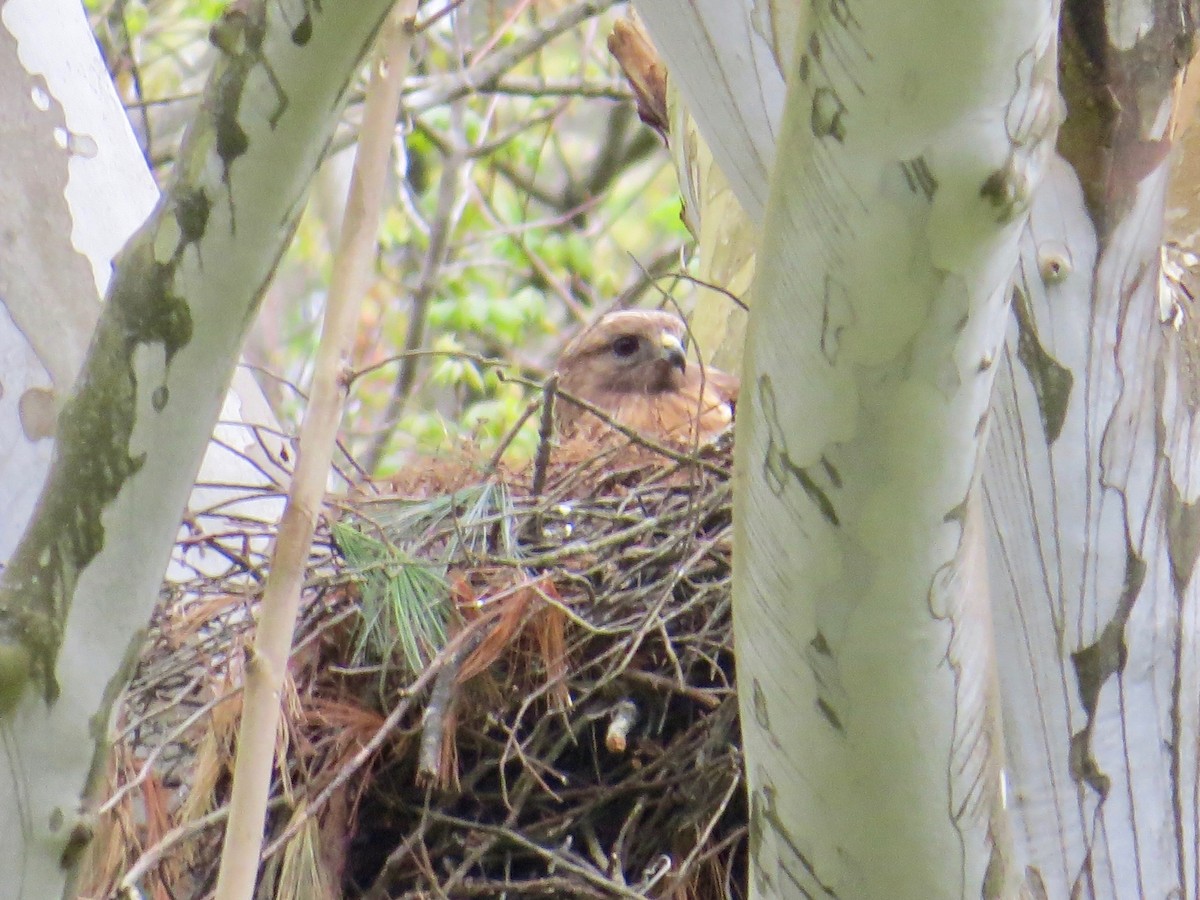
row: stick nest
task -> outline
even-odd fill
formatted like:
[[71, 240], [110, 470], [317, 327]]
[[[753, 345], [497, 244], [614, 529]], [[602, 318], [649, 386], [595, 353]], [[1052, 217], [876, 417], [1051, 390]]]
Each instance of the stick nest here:
[[[264, 898], [592, 897], [721, 898], [745, 896], [746, 817], [735, 693], [730, 614], [731, 496], [729, 446], [716, 445], [687, 460], [632, 446], [606, 449], [567, 445], [535, 471], [486, 471], [469, 458], [439, 462], [388, 485], [367, 485], [350, 501], [329, 505], [313, 549], [283, 704], [259, 893]], [[205, 897], [215, 885], [236, 745], [241, 681], [271, 533], [225, 506], [195, 520], [176, 557], [193, 566], [191, 579], [169, 586], [154, 619], [125, 700], [82, 897], [108, 896]]]

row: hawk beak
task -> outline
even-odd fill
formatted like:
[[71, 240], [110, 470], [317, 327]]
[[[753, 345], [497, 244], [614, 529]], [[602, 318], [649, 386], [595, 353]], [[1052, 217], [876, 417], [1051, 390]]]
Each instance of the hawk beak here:
[[683, 373], [686, 369], [686, 356], [683, 344], [675, 335], [668, 332], [663, 332], [660, 337], [660, 341], [663, 357], [672, 367], [677, 368]]

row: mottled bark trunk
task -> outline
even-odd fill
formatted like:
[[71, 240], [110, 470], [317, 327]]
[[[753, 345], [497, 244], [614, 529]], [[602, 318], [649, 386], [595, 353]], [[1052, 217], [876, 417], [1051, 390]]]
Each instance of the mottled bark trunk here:
[[[739, 422], [735, 618], [757, 895], [926, 898], [1011, 895], [1021, 875], [1008, 835], [1002, 787], [1003, 753], [995, 691], [985, 558], [973, 488], [1026, 206], [1050, 147], [1059, 114], [1055, 85], [1055, 23], [1049, 2], [908, 7], [865, 3], [818, 12], [799, 38], [759, 255]], [[934, 57], [924, 42], [936, 32], [942, 50]]]
[[984, 476], [992, 593], [1004, 711], [1011, 820], [1035, 896], [1108, 898], [1196, 896], [1198, 717], [1196, 560], [1200, 538], [1197, 410], [1200, 399], [1200, 333], [1191, 304], [1174, 286], [1161, 283], [1160, 258], [1176, 81], [1191, 52], [1195, 25], [1192, 6], [1161, 2], [1134, 9], [1074, 2], [1063, 9], [1061, 87], [1069, 112], [1058, 141], [1060, 156], [1040, 190], [1023, 243], [1007, 343], [1000, 362]]
[[[924, 254], [938, 246], [930, 211], [894, 214], [906, 192], [926, 192], [933, 210], [968, 166], [934, 166], [948, 133], [907, 105], [929, 72], [942, 70], [944, 98], [972, 77], [969, 63], [950, 72], [945, 62], [965, 45], [943, 26], [891, 33], [912, 55], [895, 73], [896, 102], [864, 72], [897, 57], [895, 47], [867, 46], [883, 4], [835, 3], [795, 42], [812, 86], [779, 143], [780, 77], [762, 75], [767, 57], [788, 70], [786, 45], [772, 29], [796, 8], [788, 2], [730, 4], [641, 1], [640, 7], [672, 75], [751, 220], [760, 223], [766, 195], [774, 205], [759, 252], [744, 400], [739, 409], [739, 661], [752, 789], [754, 859], [759, 896], [876, 896], [1193, 897], [1200, 889], [1197, 855], [1200, 722], [1195, 565], [1198, 550], [1196, 448], [1200, 385], [1200, 335], [1190, 294], [1160, 280], [1160, 248], [1176, 79], [1193, 50], [1195, 4], [1069, 4], [1061, 11], [1062, 83], [1068, 118], [1022, 234], [1009, 305], [973, 305], [985, 281], [968, 276], [963, 334], [940, 349], [929, 313], [944, 309], [954, 271], [936, 251], [924, 326], [902, 317]], [[858, 180], [870, 152], [850, 152], [855, 132], [878, 127], [881, 146], [903, 131], [914, 139], [912, 156], [896, 154], [875, 179]], [[1048, 78], [1045, 47], [994, 74], [1019, 97], [1035, 71]], [[1009, 138], [1018, 138], [1040, 107], [1017, 102], [1008, 107]], [[1014, 21], [1035, 20], [1015, 11], [997, 20], [987, 53], [1001, 52]], [[805, 127], [825, 130], [827, 151], [791, 142]], [[962, 248], [973, 227], [956, 213], [943, 220]], [[1011, 248], [979, 245], [992, 265], [1011, 265]], [[973, 343], [969, 333], [999, 309], [991, 337]], [[996, 379], [986, 416], [975, 402], [992, 372]], [[811, 349], [814, 338], [840, 355], [823, 363]], [[784, 193], [811, 186], [786, 217]], [[922, 610], [920, 565], [933, 573]], [[949, 482], [958, 481], [965, 503], [950, 505]], [[855, 274], [865, 264], [874, 272], [870, 291]], [[776, 159], [770, 191], [759, 173]], [[861, 349], [893, 350], [892, 363]], [[926, 413], [950, 408], [939, 424]], [[996, 848], [982, 869], [980, 849]]]
[[[122, 253], [79, 380], [58, 417], [52, 465], [34, 516], [0, 578], [0, 722], [7, 775], [0, 779], [0, 806], [6, 826], [0, 835], [0, 897], [46, 898], [68, 894], [71, 872], [90, 836], [89, 793], [106, 757], [109, 713], [139, 646], [138, 632], [149, 619], [180, 517], [254, 310], [303, 206], [306, 189], [340, 114], [341, 101], [390, 2], [256, 0], [232, 5], [212, 35], [221, 50], [200, 116], [189, 131], [172, 184], [151, 217]], [[6, 0], [1, 8], [0, 60], [13, 72], [12, 35], [17, 40], [21, 68], [34, 72], [34, 50], [44, 57], [63, 50], [54, 31], [33, 29], [17, 15], [24, 6], [34, 25], [44, 25], [42, 1]], [[0, 81], [7, 102], [27, 101], [56, 113], [57, 85], [24, 78]], [[67, 116], [61, 150], [83, 156], [94, 150], [87, 133]], [[71, 219], [57, 194], [49, 192], [46, 210], [57, 224]], [[69, 365], [56, 363], [63, 375], [52, 374], [52, 386], [65, 391], [73, 374]], [[31, 141], [44, 139], [47, 129], [31, 127]], [[91, 275], [92, 268], [74, 259], [70, 265]], [[41, 159], [23, 148], [32, 165]]]
[[5, 131], [0, 146], [0, 360], [0, 561], [8, 560], [26, 526], [49, 464], [56, 417], [75, 379], [100, 311], [99, 296], [109, 284], [112, 257], [153, 208], [158, 192], [145, 165], [77, 0], [3, 0], [0, 4], [0, 121]]

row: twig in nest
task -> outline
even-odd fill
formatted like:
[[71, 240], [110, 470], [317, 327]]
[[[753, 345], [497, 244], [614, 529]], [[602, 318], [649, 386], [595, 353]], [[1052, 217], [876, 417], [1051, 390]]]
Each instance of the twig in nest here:
[[464, 641], [452, 655], [438, 674], [431, 691], [428, 703], [422, 717], [422, 729], [417, 776], [417, 784], [423, 787], [435, 786], [444, 789], [457, 779], [447, 764], [447, 740], [453, 741], [452, 729], [446, 728], [454, 715], [454, 707], [457, 695], [455, 690], [463, 662], [479, 645], [494, 627], [494, 623], [489, 627], [476, 629], [468, 640]]
[[392, 882], [399, 874], [401, 870], [401, 864], [407, 856], [413, 853], [414, 847], [423, 843], [425, 836], [425, 826], [426, 822], [423, 817], [414, 831], [390, 853], [380, 872], [371, 886], [363, 895], [363, 900], [388, 900], [391, 895], [389, 888]]
[[[491, 473], [495, 472], [499, 466], [504, 454], [520, 432], [526, 421], [530, 418], [541, 402], [540, 398], [533, 398], [528, 404], [516, 421], [509, 429], [504, 436], [490, 459], [485, 471]], [[503, 382], [504, 378], [501, 370], [497, 370], [497, 374]]]
[[735, 770], [731, 778], [728, 786], [720, 802], [710, 815], [707, 822], [694, 842], [691, 850], [677, 868], [676, 883], [682, 885], [685, 876], [701, 856], [720, 821], [742, 785], [743, 781], [740, 772]]
[[628, 699], [623, 699], [614, 705], [611, 715], [611, 720], [606, 733], [605, 744], [609, 751], [613, 753], [622, 753], [626, 750], [629, 731], [636, 723], [639, 717], [639, 710], [635, 703]]
[[[451, 657], [457, 653], [460, 642], [466, 642], [474, 637], [474, 629], [469, 627], [447, 645], [443, 650], [406, 689], [404, 694], [372, 737], [320, 792], [309, 802], [308, 815], [313, 816], [327, 803], [331, 796], [371, 759], [392, 733], [397, 729], [414, 702], [436, 677]], [[281, 849], [297, 834], [304, 823], [303, 819], [292, 822], [263, 852], [261, 858], [268, 858]]]
[[713, 693], [713, 689], [703, 689], [694, 687], [657, 673], [632, 669], [623, 672], [623, 676], [631, 680], [646, 684], [656, 689], [678, 694], [691, 700], [705, 708], [712, 710], [718, 708], [721, 704], [721, 698]]
[[[226, 821], [229, 814], [229, 806], [224, 806], [204, 816], [181, 824], [167, 831], [156, 844], [146, 850], [141, 856], [125, 873], [121, 881], [121, 890], [131, 896], [138, 896], [132, 893], [137, 887], [138, 882], [166, 857], [167, 853], [183, 842], [214, 826]], [[273, 810], [284, 805], [285, 797], [276, 797], [268, 800], [267, 809]]]
[[531, 488], [531, 497], [535, 500], [540, 497], [545, 488], [545, 484], [552, 444], [554, 420], [554, 410], [558, 386], [558, 374], [553, 374], [546, 381], [543, 388], [542, 410], [539, 426], [539, 441]]
[[[538, 437], [539, 441], [534, 463], [530, 494], [530, 498], [536, 502], [544, 492], [553, 444], [554, 412], [558, 389], [558, 374], [553, 372], [545, 381], [542, 388], [542, 405]], [[525, 539], [532, 542], [540, 542], [544, 535], [544, 517], [539, 508], [526, 524], [524, 534]]]

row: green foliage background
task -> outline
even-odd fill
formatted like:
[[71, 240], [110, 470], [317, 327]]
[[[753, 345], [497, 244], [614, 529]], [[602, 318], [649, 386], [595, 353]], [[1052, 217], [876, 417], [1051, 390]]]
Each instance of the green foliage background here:
[[[623, 3], [574, 3], [561, 0], [422, 2], [415, 64], [398, 126], [392, 200], [380, 233], [376, 277], [367, 298], [354, 363], [358, 372], [344, 424], [343, 446], [359, 465], [379, 476], [469, 440], [489, 454], [514, 429], [565, 336], [582, 322], [616, 302], [662, 303], [668, 294], [686, 301], [690, 283], [673, 276], [690, 256], [690, 237], [681, 222], [678, 191], [662, 140], [637, 120], [627, 87], [605, 44], [613, 19], [626, 13]], [[159, 183], [168, 177], [182, 129], [197, 112], [196, 98], [212, 56], [207, 31], [226, 6], [222, 0], [87, 0], [93, 26]], [[354, 147], [362, 88], [358, 85], [330, 159], [319, 173], [301, 226], [268, 294], [244, 358], [253, 365], [285, 428], [294, 429], [303, 405]], [[536, 445], [536, 422], [529, 418], [508, 447], [509, 457], [528, 457]], [[500, 62], [501, 75], [487, 80], [479, 73]], [[564, 31], [555, 23], [582, 20]]]

